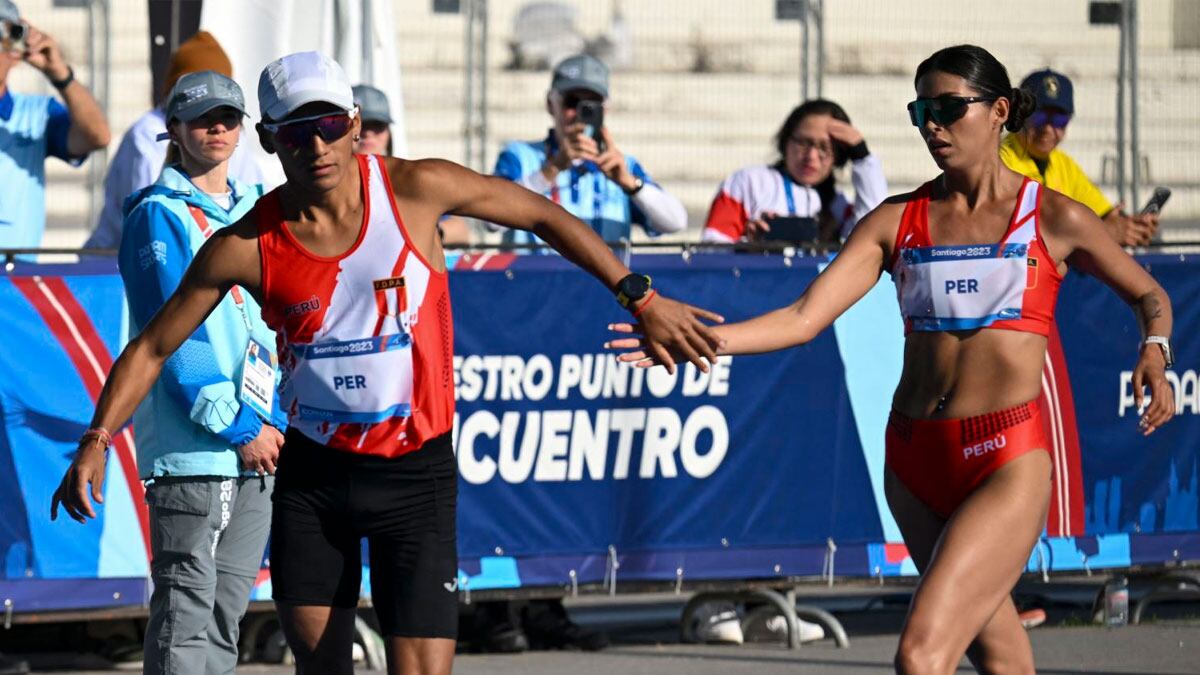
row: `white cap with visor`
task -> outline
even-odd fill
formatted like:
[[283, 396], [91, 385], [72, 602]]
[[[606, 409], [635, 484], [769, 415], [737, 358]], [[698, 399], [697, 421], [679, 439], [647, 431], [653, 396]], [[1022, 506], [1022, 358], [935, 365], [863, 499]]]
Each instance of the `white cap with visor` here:
[[340, 65], [332, 59], [315, 51], [292, 53], [273, 61], [265, 67], [261, 74], [258, 86], [258, 98], [263, 119], [277, 122], [285, 118], [304, 105], [315, 102], [327, 102], [347, 111], [354, 109], [354, 97], [349, 79]]

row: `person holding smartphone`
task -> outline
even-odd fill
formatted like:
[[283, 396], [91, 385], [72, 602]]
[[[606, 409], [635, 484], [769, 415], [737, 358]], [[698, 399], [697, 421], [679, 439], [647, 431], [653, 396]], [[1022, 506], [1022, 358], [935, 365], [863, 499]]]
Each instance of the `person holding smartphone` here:
[[[657, 185], [637, 159], [621, 150], [603, 119], [609, 95], [609, 68], [603, 63], [590, 55], [577, 55], [565, 59], [555, 67], [545, 105], [554, 123], [545, 138], [533, 141], [520, 141], [507, 144], [497, 159], [493, 174], [506, 178], [548, 198], [591, 226], [605, 241], [614, 242], [630, 238], [633, 224], [641, 225], [650, 235], [682, 231], [687, 225], [687, 213], [681, 202]], [[532, 244], [541, 242], [533, 234], [507, 229], [504, 238], [505, 243]]]
[[[771, 229], [771, 221], [779, 216], [816, 219], [821, 241], [834, 242], [847, 238], [857, 222], [887, 197], [887, 185], [879, 159], [868, 150], [863, 134], [851, 124], [849, 116], [841, 106], [829, 100], [812, 99], [794, 108], [784, 121], [774, 138], [778, 158], [773, 164], [748, 166], [737, 171], [722, 182], [710, 208], [702, 236], [702, 241], [726, 243], [765, 238]], [[837, 188], [833, 170], [851, 164], [851, 175], [855, 193], [853, 201]]]
[[[78, 167], [91, 151], [108, 146], [110, 131], [104, 113], [88, 89], [79, 82], [55, 40], [23, 20], [16, 5], [9, 0], [0, 0], [0, 161], [0, 237], [0, 248], [36, 248], [41, 245], [45, 224], [45, 160], [51, 155]], [[8, 86], [9, 72], [22, 61], [39, 70], [59, 94], [63, 102], [52, 96], [17, 93]]]
[[1034, 97], [1036, 108], [1022, 128], [1006, 136], [1001, 145], [1001, 157], [1007, 167], [1083, 204], [1101, 217], [1109, 234], [1122, 246], [1139, 246], [1148, 244], [1158, 230], [1158, 213], [1126, 214], [1124, 202], [1113, 205], [1089, 178], [1074, 159], [1059, 148], [1065, 137], [1067, 127], [1074, 115], [1073, 84], [1064, 73], [1046, 69], [1028, 74], [1020, 86]]

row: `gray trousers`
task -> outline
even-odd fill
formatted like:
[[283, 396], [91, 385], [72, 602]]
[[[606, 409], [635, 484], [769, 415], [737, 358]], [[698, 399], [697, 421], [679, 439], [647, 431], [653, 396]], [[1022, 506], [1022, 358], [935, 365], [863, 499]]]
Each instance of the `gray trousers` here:
[[144, 673], [158, 675], [225, 675], [234, 673], [238, 658], [239, 622], [247, 608], [250, 592], [259, 570], [269, 532], [273, 476], [231, 479], [209, 478], [173, 478], [156, 480], [147, 487], [152, 549], [151, 575], [154, 585], [144, 645]]

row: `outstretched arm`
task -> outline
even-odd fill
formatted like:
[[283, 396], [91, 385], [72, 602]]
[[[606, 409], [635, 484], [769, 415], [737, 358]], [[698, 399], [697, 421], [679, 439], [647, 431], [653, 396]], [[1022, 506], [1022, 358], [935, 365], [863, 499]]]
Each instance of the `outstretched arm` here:
[[[99, 397], [91, 425], [93, 429], [117, 430], [130, 417], [158, 377], [165, 361], [202, 323], [234, 284], [242, 285], [253, 292], [257, 291], [259, 268], [256, 241], [245, 234], [245, 228], [233, 227], [218, 232], [200, 249], [178, 287], [142, 332], [130, 341], [114, 364]], [[106, 444], [90, 436], [80, 446], [77, 454], [52, 499], [51, 518], [55, 520], [60, 502], [69, 516], [80, 522], [96, 515], [87, 493], [98, 502], [102, 502]]]
[[[1052, 255], [1078, 269], [1098, 278], [1120, 295], [1133, 308], [1140, 325], [1143, 338], [1150, 335], [1170, 337], [1173, 323], [1171, 302], [1162, 286], [1105, 232], [1105, 225], [1090, 209], [1057, 193], [1047, 190], [1043, 200], [1043, 232]], [[1158, 346], [1152, 344], [1142, 346], [1133, 375], [1134, 396], [1140, 411], [1144, 398], [1143, 387], [1149, 387], [1152, 400], [1142, 415], [1140, 423], [1144, 434], [1148, 435], [1171, 419], [1174, 414], [1174, 395], [1165, 375], [1165, 356]]]
[[[422, 160], [410, 164], [411, 180], [396, 179], [393, 183], [401, 190], [415, 191], [419, 198], [436, 204], [442, 211], [475, 218], [533, 232], [569, 260], [593, 275], [611, 290], [630, 272], [614, 255], [602, 239], [587, 225], [551, 201], [503, 178], [483, 176], [451, 162], [440, 160]], [[648, 296], [637, 309], [645, 329], [647, 348], [673, 371], [675, 360], [672, 353], [693, 363], [707, 373], [707, 362], [715, 362], [719, 338], [700, 319], [721, 322], [719, 315], [659, 296]]]
[[[745, 321], [713, 328], [724, 344], [720, 352], [727, 354], [748, 354], [768, 352], [806, 343], [814, 338], [873, 287], [883, 269], [893, 243], [902, 205], [885, 203], [871, 213], [854, 229], [842, 250], [796, 301], [790, 305]], [[654, 365], [658, 360], [644, 350], [642, 338], [620, 338], [607, 343], [609, 348], [634, 350], [618, 357], [624, 361], [636, 361], [642, 366]], [[614, 331], [626, 333], [641, 332], [640, 327], [626, 323], [612, 325]]]

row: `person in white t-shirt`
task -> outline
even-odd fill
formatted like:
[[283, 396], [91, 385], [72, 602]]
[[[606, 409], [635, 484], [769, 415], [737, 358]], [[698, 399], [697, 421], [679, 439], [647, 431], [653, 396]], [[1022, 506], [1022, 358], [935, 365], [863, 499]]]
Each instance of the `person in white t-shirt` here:
[[[166, 95], [180, 78], [189, 73], [211, 70], [232, 79], [232, 64], [222, 47], [210, 33], [201, 31], [181, 44], [171, 58], [164, 83], [163, 101], [136, 120], [125, 133], [109, 166], [105, 179], [105, 200], [97, 225], [83, 247], [89, 249], [117, 249], [121, 241], [123, 221], [123, 206], [126, 198], [135, 192], [154, 183], [163, 169], [166, 157], [166, 145], [157, 139], [166, 132], [165, 105]], [[229, 161], [229, 176], [249, 185], [264, 184], [264, 175], [253, 154], [247, 148], [237, 147]]]
[[[702, 235], [703, 241], [724, 243], [760, 239], [770, 228], [769, 220], [781, 216], [811, 217], [817, 219], [823, 241], [845, 240], [859, 220], [887, 197], [887, 186], [879, 159], [869, 151], [862, 133], [851, 124], [849, 116], [836, 102], [814, 98], [793, 109], [774, 138], [779, 159], [771, 165], [754, 165], [737, 170], [723, 181], [711, 206]], [[837, 188], [834, 169], [843, 166], [850, 162], [854, 196], [853, 201]]]

